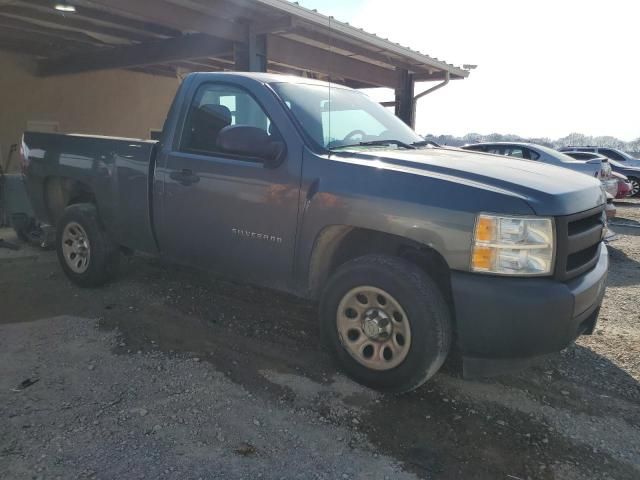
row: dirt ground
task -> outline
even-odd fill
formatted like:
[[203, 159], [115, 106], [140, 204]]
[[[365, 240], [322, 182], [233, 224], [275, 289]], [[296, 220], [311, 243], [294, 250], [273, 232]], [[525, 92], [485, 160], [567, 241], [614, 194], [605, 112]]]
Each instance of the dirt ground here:
[[[218, 280], [207, 274], [169, 266], [139, 255], [128, 260], [118, 281], [100, 290], [82, 290], [70, 285], [58, 267], [55, 254], [25, 247], [19, 252], [0, 251], [0, 479], [90, 478], [245, 479], [561, 479], [640, 479], [640, 238], [629, 227], [610, 244], [611, 272], [601, 317], [594, 336], [580, 338], [575, 346], [521, 373], [480, 381], [465, 381], [450, 367], [416, 392], [403, 396], [384, 396], [359, 386], [341, 376], [319, 343], [315, 306], [282, 294]], [[640, 201], [618, 204], [619, 222], [629, 226], [640, 225]], [[25, 388], [17, 388], [26, 378], [37, 382]], [[0, 238], [11, 240], [9, 232], [0, 230]]]

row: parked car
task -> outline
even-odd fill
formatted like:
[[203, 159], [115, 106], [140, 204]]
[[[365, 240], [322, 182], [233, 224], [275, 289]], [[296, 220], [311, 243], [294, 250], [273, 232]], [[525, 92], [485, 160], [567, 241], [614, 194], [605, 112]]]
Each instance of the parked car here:
[[598, 180], [542, 164], [499, 158], [489, 164], [477, 153], [431, 146], [385, 108], [358, 91], [309, 79], [266, 74], [204, 73], [186, 76], [176, 96], [159, 142], [74, 135], [24, 133], [21, 153], [29, 193], [38, 218], [57, 227], [57, 254], [66, 276], [80, 286], [99, 286], [114, 277], [121, 252], [137, 250], [318, 301], [322, 336], [348, 375], [372, 388], [396, 392], [413, 390], [437, 372], [456, 341], [466, 377], [510, 370], [542, 355], [562, 350], [579, 335], [593, 333], [606, 285], [608, 258], [603, 239], [606, 199]]
[[585, 152], [596, 153], [623, 164], [626, 166], [640, 168], [640, 159], [638, 159], [621, 150], [607, 147], [587, 146], [569, 146], [558, 149], [563, 153], [572, 152]]
[[497, 142], [493, 143], [481, 143], [462, 146], [463, 149], [488, 153], [496, 155], [503, 155], [517, 158], [537, 161], [539, 162], [566, 168], [598, 178], [601, 182], [606, 192], [615, 197], [618, 191], [617, 181], [611, 178], [611, 166], [606, 158], [602, 158], [586, 161], [576, 160], [553, 149], [544, 146], [528, 143]]
[[640, 167], [627, 166], [614, 160], [609, 160], [609, 162], [616, 173], [620, 174], [624, 176], [628, 179], [630, 186], [630, 192], [628, 196], [632, 197], [636, 197], [640, 196]]
[[[628, 178], [631, 186], [631, 192], [628, 196], [636, 196], [640, 195], [640, 166], [635, 167], [628, 163], [630, 162], [622, 163], [615, 160], [609, 159], [609, 162], [613, 171], [623, 175]], [[591, 152], [573, 151], [564, 151], [565, 154], [579, 160], [591, 160], [595, 158], [603, 158], [601, 154]]]
[[629, 197], [632, 191], [632, 186], [628, 178], [621, 174], [617, 172], [613, 172], [612, 174], [614, 178], [616, 178], [618, 182], [618, 193], [615, 199], [621, 199]]

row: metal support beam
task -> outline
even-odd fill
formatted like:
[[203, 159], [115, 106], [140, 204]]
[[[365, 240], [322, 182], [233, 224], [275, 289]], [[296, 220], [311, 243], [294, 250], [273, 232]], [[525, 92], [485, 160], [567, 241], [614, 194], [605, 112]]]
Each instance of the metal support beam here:
[[195, 34], [168, 40], [156, 40], [136, 45], [111, 48], [73, 54], [64, 57], [41, 60], [38, 65], [38, 73], [43, 76], [68, 74], [100, 70], [142, 67], [160, 63], [165, 63], [175, 60], [183, 60], [228, 54], [233, 50], [233, 43], [213, 38], [207, 35]]
[[398, 86], [395, 90], [395, 114], [398, 117], [408, 125], [413, 128], [415, 125], [414, 93], [415, 83], [413, 75], [406, 70], [401, 69], [397, 71], [399, 78]]

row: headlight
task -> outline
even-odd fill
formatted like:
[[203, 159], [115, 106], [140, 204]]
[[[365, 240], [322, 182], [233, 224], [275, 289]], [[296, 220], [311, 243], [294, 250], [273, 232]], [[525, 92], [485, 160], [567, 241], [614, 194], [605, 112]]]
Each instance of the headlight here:
[[554, 224], [552, 219], [536, 217], [515, 217], [486, 214], [481, 214], [477, 217], [474, 235], [474, 241], [471, 262], [471, 271], [505, 275], [538, 276], [552, 274], [554, 261]]

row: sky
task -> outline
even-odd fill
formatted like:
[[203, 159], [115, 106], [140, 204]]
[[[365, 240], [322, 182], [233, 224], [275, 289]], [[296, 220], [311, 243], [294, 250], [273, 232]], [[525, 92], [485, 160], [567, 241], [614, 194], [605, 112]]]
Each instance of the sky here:
[[[610, 135], [629, 142], [640, 135], [640, 0], [539, 0], [535, 1], [491, 0], [297, 0], [300, 4], [445, 61], [456, 65], [469, 64], [479, 65], [466, 80], [456, 81], [419, 101], [416, 130], [421, 134], [503, 133], [532, 137], [560, 138], [574, 132], [597, 136]], [[391, 92], [367, 92], [377, 99], [392, 100]], [[430, 84], [420, 84], [416, 90], [426, 89]]]

